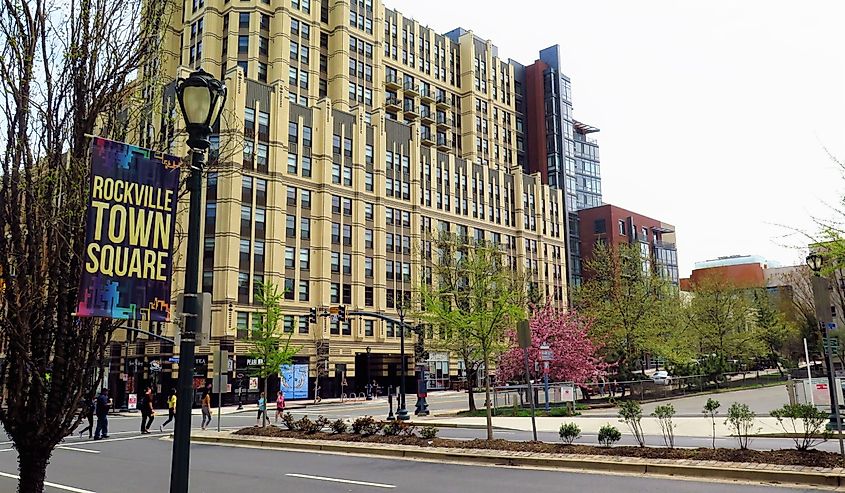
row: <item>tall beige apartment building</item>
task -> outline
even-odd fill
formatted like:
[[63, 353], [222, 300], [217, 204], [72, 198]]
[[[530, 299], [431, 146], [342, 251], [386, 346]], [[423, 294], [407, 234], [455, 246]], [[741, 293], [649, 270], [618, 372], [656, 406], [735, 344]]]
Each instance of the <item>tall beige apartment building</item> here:
[[[432, 282], [430, 233], [441, 230], [498, 243], [517, 270], [528, 271], [539, 294], [565, 306], [567, 294], [565, 191], [545, 184], [540, 173], [524, 173], [523, 123], [517, 112], [518, 86], [514, 64], [499, 58], [494, 44], [460, 28], [442, 35], [375, 0], [186, 0], [171, 22], [159, 68], [166, 80], [161, 92], [145, 79], [144, 98], [163, 97], [165, 114], [178, 115], [173, 98], [174, 78], [199, 67], [224, 80], [229, 91], [219, 136], [214, 139], [204, 193], [205, 212], [201, 286], [214, 299], [211, 345], [197, 348], [197, 384], [211, 376], [213, 353], [219, 345], [232, 351], [231, 376], [249, 373], [249, 327], [257, 320], [256, 288], [261, 281], [272, 281], [285, 289], [283, 328], [301, 348], [294, 363], [308, 366], [310, 398], [318, 372], [323, 397], [362, 391], [365, 382], [375, 380], [382, 386], [398, 384], [399, 330], [393, 323], [357, 316], [339, 324], [321, 316], [316, 324], [308, 323], [308, 308], [345, 305], [348, 311], [365, 310], [397, 317], [396, 303], [421, 283]], [[177, 377], [169, 360], [176, 348], [151, 340], [139, 339], [112, 347], [112, 378], [116, 387], [152, 378], [166, 390]], [[432, 350], [427, 361], [413, 361], [413, 335], [405, 344], [411, 376], [416, 363], [428, 363], [430, 388], [445, 388], [466, 376], [459, 360]], [[148, 135], [174, 133], [180, 119], [143, 118], [137, 130], [140, 145], [149, 145]], [[174, 275], [178, 293], [184, 272], [183, 255]], [[172, 153], [185, 154], [181, 136]], [[161, 372], [150, 373], [153, 360], [161, 362]], [[172, 335], [176, 328], [169, 324], [161, 330]]]

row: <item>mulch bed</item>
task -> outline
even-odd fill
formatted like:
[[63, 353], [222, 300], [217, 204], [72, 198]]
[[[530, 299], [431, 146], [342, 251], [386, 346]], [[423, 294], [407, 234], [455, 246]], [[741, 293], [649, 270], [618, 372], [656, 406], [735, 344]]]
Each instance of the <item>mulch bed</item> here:
[[655, 459], [692, 460], [746, 463], [753, 463], [832, 468], [845, 466], [845, 461], [836, 453], [815, 450], [801, 451], [790, 449], [764, 451], [718, 448], [674, 449], [650, 447], [641, 447], [622, 446], [607, 448], [585, 445], [567, 445], [556, 443], [511, 441], [499, 439], [489, 440], [477, 439], [471, 440], [435, 439], [427, 440], [414, 436], [391, 436], [377, 435], [365, 436], [347, 433], [342, 434], [322, 433], [308, 434], [298, 431], [293, 431], [274, 426], [262, 427], [251, 427], [238, 430], [234, 434], [268, 437], [310, 439], [364, 443], [376, 443], [448, 448], [478, 449], [559, 454], [571, 454], [634, 457]]

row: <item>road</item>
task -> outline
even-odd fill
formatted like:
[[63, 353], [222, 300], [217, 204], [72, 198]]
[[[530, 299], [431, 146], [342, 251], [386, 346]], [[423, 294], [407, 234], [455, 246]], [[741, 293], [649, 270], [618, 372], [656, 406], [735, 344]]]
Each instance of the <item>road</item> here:
[[[269, 493], [304, 491], [311, 493], [371, 492], [390, 491], [407, 493], [454, 492], [470, 493], [519, 491], [524, 492], [569, 492], [618, 493], [648, 491], [654, 493], [686, 493], [699, 492], [720, 493], [761, 493], [774, 491], [773, 485], [746, 485], [734, 483], [700, 482], [649, 477], [546, 471], [531, 469], [474, 466], [311, 453], [289, 452], [195, 444], [192, 448], [191, 469], [191, 492], [196, 493], [232, 492]], [[113, 432], [112, 439], [95, 442], [84, 441], [73, 444], [74, 449], [60, 449], [55, 452], [48, 470], [48, 481], [57, 484], [45, 490], [52, 493], [70, 491], [76, 493], [146, 493], [168, 491], [171, 443], [158, 436], [123, 435]], [[7, 476], [16, 472], [16, 458], [13, 452], [0, 454], [0, 491], [13, 491], [16, 480]], [[783, 487], [782, 491], [810, 491]]]
[[[708, 398], [720, 401], [722, 415], [726, 412], [731, 403], [736, 402], [748, 404], [750, 408], [760, 416], [768, 416], [770, 411], [779, 408], [788, 403], [788, 395], [784, 385], [775, 386], [710, 394], [703, 394], [663, 401], [642, 403], [643, 415], [648, 415], [653, 412], [655, 407], [662, 404], [670, 403], [674, 406], [678, 416], [702, 416], [702, 409]], [[616, 416], [616, 409], [597, 409], [581, 412], [586, 416]]]

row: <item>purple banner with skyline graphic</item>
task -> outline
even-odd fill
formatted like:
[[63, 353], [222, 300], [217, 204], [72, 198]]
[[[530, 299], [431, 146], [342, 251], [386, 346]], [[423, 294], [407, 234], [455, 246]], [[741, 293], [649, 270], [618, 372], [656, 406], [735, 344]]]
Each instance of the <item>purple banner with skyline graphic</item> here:
[[136, 320], [169, 321], [171, 308], [170, 297], [173, 262], [172, 256], [178, 194], [180, 158], [172, 156], [157, 154], [150, 150], [122, 143], [94, 137], [91, 143], [91, 179], [83, 267], [78, 298], [77, 315], [83, 317], [101, 317]]

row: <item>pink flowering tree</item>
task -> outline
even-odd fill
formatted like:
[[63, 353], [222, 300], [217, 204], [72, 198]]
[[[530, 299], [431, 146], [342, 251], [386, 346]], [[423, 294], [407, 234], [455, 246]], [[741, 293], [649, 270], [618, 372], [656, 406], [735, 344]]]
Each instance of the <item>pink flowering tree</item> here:
[[[577, 383], [584, 383], [604, 374], [607, 366], [598, 354], [602, 346], [588, 336], [592, 321], [572, 311], [565, 311], [548, 305], [536, 310], [530, 320], [532, 339], [532, 346], [528, 349], [531, 375], [533, 379], [543, 378], [543, 365], [540, 359], [540, 345], [547, 343], [554, 356], [549, 364], [550, 370], [549, 377], [551, 381], [569, 381]], [[525, 371], [523, 349], [518, 347], [516, 331], [512, 329], [508, 334], [511, 349], [502, 355], [496, 374], [500, 382], [523, 381]], [[539, 371], [535, 371], [535, 362], [539, 363]]]

